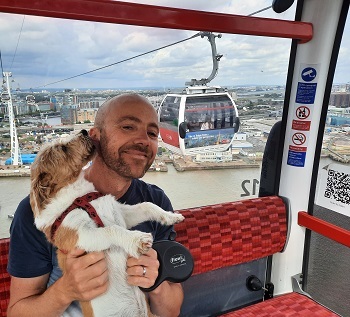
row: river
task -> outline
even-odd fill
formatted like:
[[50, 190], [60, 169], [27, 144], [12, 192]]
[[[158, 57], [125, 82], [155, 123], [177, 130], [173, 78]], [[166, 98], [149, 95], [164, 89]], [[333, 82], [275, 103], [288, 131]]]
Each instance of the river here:
[[[147, 182], [158, 185], [164, 190], [172, 202], [174, 209], [181, 209], [191, 207], [195, 207], [222, 202], [232, 201], [246, 198], [257, 197], [258, 187], [257, 181], [260, 177], [260, 168], [254, 168], [209, 170], [177, 172], [171, 164], [168, 164], [168, 172], [147, 172], [143, 179]], [[4, 177], [0, 179], [0, 238], [8, 237], [11, 219], [7, 216], [14, 213], [18, 204], [25, 196], [29, 194], [30, 182], [30, 177]], [[242, 184], [245, 180], [245, 186], [246, 191], [243, 190]], [[250, 194], [248, 197], [247, 192]]]

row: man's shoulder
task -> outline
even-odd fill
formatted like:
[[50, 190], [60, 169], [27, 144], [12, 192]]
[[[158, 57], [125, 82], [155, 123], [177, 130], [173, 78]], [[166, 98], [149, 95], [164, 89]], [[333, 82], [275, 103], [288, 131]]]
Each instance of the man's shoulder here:
[[172, 210], [171, 202], [165, 193], [161, 188], [156, 185], [148, 183], [140, 179], [134, 179], [131, 187], [131, 191], [129, 194], [128, 199], [124, 202], [131, 204], [133, 204], [145, 201], [151, 202], [161, 207], [166, 210]]
[[150, 192], [156, 192], [160, 193], [165, 194], [163, 190], [159, 187], [157, 185], [148, 183], [140, 179], [134, 179], [133, 182], [134, 182], [134, 186], [137, 188], [149, 191]]
[[24, 220], [26, 221], [30, 219], [32, 220], [34, 217], [32, 209], [30, 203], [30, 199], [28, 194], [26, 197], [22, 199], [20, 203], [18, 205], [14, 215], [13, 223], [16, 223], [17, 221]]

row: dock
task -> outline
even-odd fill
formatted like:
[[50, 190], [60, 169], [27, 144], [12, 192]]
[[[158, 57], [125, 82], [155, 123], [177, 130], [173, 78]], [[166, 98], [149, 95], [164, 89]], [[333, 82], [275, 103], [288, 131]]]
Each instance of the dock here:
[[30, 168], [29, 166], [23, 167], [14, 166], [6, 165], [0, 165], [0, 177], [30, 177], [31, 171], [30, 173]]

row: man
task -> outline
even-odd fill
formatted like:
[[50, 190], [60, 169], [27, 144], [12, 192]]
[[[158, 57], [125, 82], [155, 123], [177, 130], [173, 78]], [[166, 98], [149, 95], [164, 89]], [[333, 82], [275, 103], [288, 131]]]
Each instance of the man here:
[[[67, 263], [67, 273], [63, 275], [58, 269], [55, 251], [48, 243], [42, 233], [35, 229], [33, 223], [33, 216], [27, 196], [20, 204], [16, 212], [11, 229], [11, 240], [8, 270], [11, 275], [11, 295], [7, 317], [22, 316], [48, 317], [53, 316], [82, 316], [76, 300], [89, 300], [105, 292], [108, 286], [108, 275], [106, 262], [103, 252], [96, 252], [85, 254], [84, 250], [75, 250], [68, 254]], [[102, 106], [97, 113], [94, 126], [89, 133], [98, 148], [98, 154], [93, 163], [85, 172], [85, 178], [94, 183], [96, 190], [104, 194], [112, 194], [122, 203], [134, 204], [144, 201], [150, 201], [157, 204], [165, 210], [172, 210], [171, 203], [162, 190], [155, 186], [147, 184], [138, 179], [144, 175], [154, 160], [158, 146], [158, 119], [155, 110], [145, 97], [135, 94], [125, 94], [111, 99]], [[154, 290], [148, 293], [152, 313], [163, 317], [179, 315], [183, 297], [182, 285], [165, 281]], [[148, 288], [153, 285], [158, 275], [159, 264], [155, 250], [151, 250], [137, 259], [130, 257], [127, 261], [127, 281], [132, 285]], [[173, 228], [147, 222], [136, 226], [135, 229], [151, 232], [155, 240], [167, 239]]]

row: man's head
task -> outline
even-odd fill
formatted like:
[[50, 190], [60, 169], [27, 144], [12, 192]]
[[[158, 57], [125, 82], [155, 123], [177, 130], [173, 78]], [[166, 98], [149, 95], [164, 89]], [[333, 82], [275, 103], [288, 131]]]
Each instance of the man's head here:
[[109, 100], [102, 105], [97, 113], [94, 126], [90, 131], [90, 137], [94, 140], [99, 142], [99, 157], [108, 168], [114, 171], [121, 176], [128, 178], [137, 178], [142, 177], [149, 168], [153, 162], [157, 152], [159, 127], [157, 113], [149, 101], [144, 97], [137, 94], [123, 94]]

